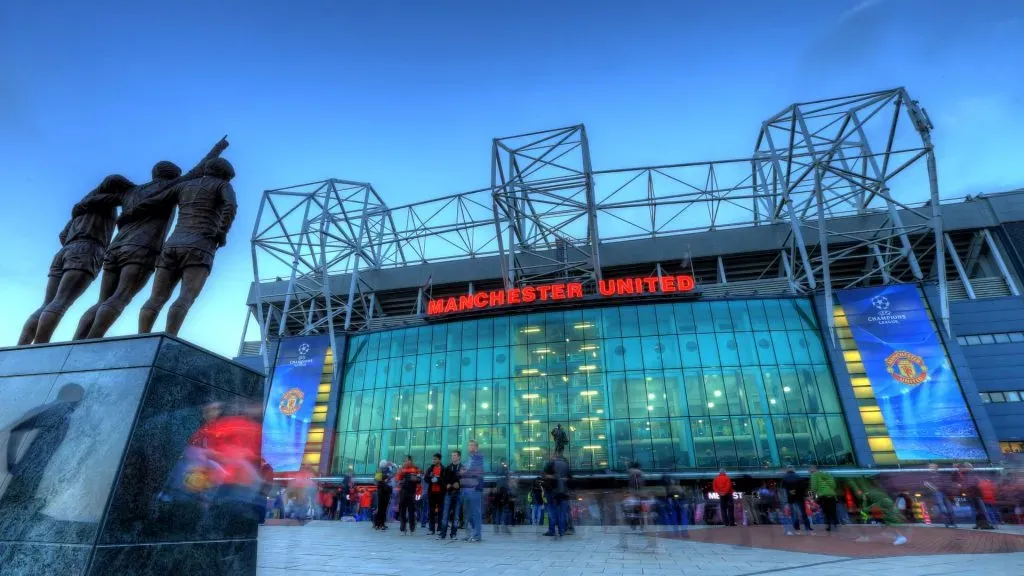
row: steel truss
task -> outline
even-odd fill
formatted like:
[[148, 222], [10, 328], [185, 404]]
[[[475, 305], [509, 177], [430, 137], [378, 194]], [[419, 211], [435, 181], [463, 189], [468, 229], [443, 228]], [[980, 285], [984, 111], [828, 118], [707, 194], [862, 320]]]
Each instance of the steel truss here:
[[[264, 337], [364, 329], [382, 313], [369, 271], [499, 255], [500, 276], [508, 287], [572, 278], [590, 285], [601, 277], [601, 247], [616, 242], [753, 226], [776, 226], [788, 231], [767, 274], [784, 278], [793, 293], [823, 292], [830, 305], [832, 289], [900, 281], [932, 279], [940, 286], [942, 323], [948, 328], [946, 261], [930, 123], [923, 109], [901, 88], [867, 94], [794, 104], [763, 122], [752, 156], [727, 160], [593, 171], [586, 132], [582, 125], [493, 140], [490, 187], [389, 208], [370, 185], [333, 179], [264, 193], [252, 239], [257, 319]], [[716, 274], [719, 284], [727, 281], [724, 260], [718, 257]], [[883, 225], [867, 227], [865, 216], [882, 214]], [[418, 313], [424, 289], [404, 314]], [[929, 200], [911, 205], [908, 198]]]

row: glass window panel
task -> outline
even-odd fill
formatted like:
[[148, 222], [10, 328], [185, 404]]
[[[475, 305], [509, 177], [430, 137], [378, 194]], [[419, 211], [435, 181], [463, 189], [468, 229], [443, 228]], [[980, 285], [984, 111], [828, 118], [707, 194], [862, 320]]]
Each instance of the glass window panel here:
[[602, 316], [602, 311], [599, 309], [588, 309], [581, 311], [582, 319], [581, 325], [583, 338], [587, 340], [592, 340], [609, 336], [604, 332]]
[[801, 366], [796, 369], [797, 373], [797, 377], [800, 384], [804, 405], [809, 413], [822, 413], [825, 411], [821, 400], [819, 396], [815, 378], [812, 368], [808, 366]]
[[611, 455], [616, 459], [610, 461], [610, 467], [620, 470], [624, 469], [634, 460], [633, 449], [630, 433], [630, 423], [628, 419], [616, 420], [611, 422]]
[[475, 422], [476, 412], [476, 387], [474, 382], [465, 382], [460, 385], [459, 408], [459, 422], [460, 426], [473, 426], [477, 423]]
[[415, 380], [415, 384], [426, 384], [430, 382], [430, 371], [431, 356], [428, 354], [421, 354], [416, 357]]
[[818, 332], [808, 330], [803, 332], [804, 338], [807, 344], [807, 349], [811, 364], [825, 364], [828, 360], [821, 338]]
[[809, 364], [811, 360], [808, 353], [808, 343], [802, 331], [792, 331], [787, 333], [793, 358], [793, 363], [798, 364]]
[[769, 414], [771, 411], [767, 395], [764, 389], [761, 372], [759, 368], [745, 368], [741, 372], [744, 389], [744, 396], [748, 409], [751, 414]]
[[993, 335], [995, 343], [1009, 343], [1010, 341], [1008, 334], [998, 333]]
[[426, 408], [427, 412], [426, 417], [426, 426], [431, 427], [440, 427], [443, 423], [443, 417], [444, 389], [443, 385], [431, 385], [428, 389], [428, 396]]
[[671, 425], [675, 464], [677, 468], [690, 468], [694, 466], [693, 455], [693, 445], [691, 439], [690, 427], [688, 418], [672, 418]]
[[719, 361], [722, 366], [739, 366], [738, 347], [733, 332], [720, 332], [715, 335], [718, 345]]
[[431, 354], [430, 379], [430, 383], [441, 383], [445, 382], [445, 375], [446, 355], [444, 352]]
[[683, 375], [685, 386], [685, 392], [689, 414], [692, 416], [702, 416], [708, 414], [707, 401], [704, 390], [704, 380], [702, 370], [684, 370]]
[[647, 418], [660, 418], [669, 416], [667, 394], [665, 388], [663, 374], [661, 371], [647, 371], [645, 375], [647, 398]]
[[792, 428], [789, 416], [773, 416], [772, 419], [775, 435], [776, 443], [778, 447], [779, 455], [782, 465], [795, 465], [799, 464], [799, 460], [797, 446], [793, 436]]
[[728, 301], [729, 312], [733, 326], [733, 330], [738, 331], [752, 331], [751, 320], [747, 310], [747, 301], [739, 300]]
[[416, 368], [417, 356], [406, 356], [399, 359], [400, 363], [400, 381], [402, 386], [410, 386], [415, 384]]
[[551, 352], [542, 355], [545, 360], [545, 370], [548, 375], [560, 375], [567, 374], [567, 343], [558, 341], [546, 345]]
[[818, 390], [818, 397], [823, 411], [827, 413], [840, 413], [842, 412], [832, 375], [827, 365], [813, 366], [813, 370]]
[[772, 421], [770, 417], [753, 417], [751, 421], [757, 449], [761, 464], [764, 467], [780, 466], [781, 464], [778, 449], [776, 444]]
[[733, 335], [735, 340], [740, 364], [744, 366], [755, 366], [760, 364], [758, 352], [755, 342], [754, 334], [750, 332], [737, 332]]
[[626, 374], [626, 389], [628, 401], [628, 410], [630, 418], [639, 419], [644, 419], [648, 418], [648, 400], [644, 374], [643, 372], [630, 372]]
[[[564, 315], [561, 311], [545, 313], [545, 342], [551, 343], [556, 342], [565, 342], [566, 338], [571, 338], [566, 331]], [[574, 331], [570, 325], [569, 332]]]
[[493, 348], [493, 364], [492, 366], [494, 378], [508, 378], [514, 376], [511, 371], [512, 365], [509, 359], [510, 353], [510, 349], [505, 347]]
[[636, 307], [639, 326], [639, 334], [642, 336], [653, 336], [658, 334], [658, 321], [656, 315], [656, 306], [646, 305]]
[[540, 372], [539, 368], [532, 366], [529, 349], [528, 345], [515, 345], [510, 348], [511, 352], [511, 372], [513, 376], [529, 376]]
[[578, 309], [564, 311], [564, 338], [568, 339], [570, 343], [575, 343], [582, 342], [585, 338], [586, 327], [584, 325], [583, 320], [582, 311]]
[[462, 352], [457, 348], [447, 351], [445, 359], [445, 380], [449, 382], [455, 382], [460, 381], [462, 365]]
[[784, 321], [785, 328], [788, 330], [799, 330], [806, 327], [806, 319], [802, 317], [801, 310], [795, 305], [796, 299], [783, 299], [778, 301]]
[[366, 357], [367, 360], [374, 360], [378, 359], [378, 352], [380, 341], [380, 333], [374, 333], [367, 336]]
[[462, 328], [461, 345], [462, 349], [473, 349], [477, 348], [477, 343], [478, 325], [476, 320], [470, 320], [461, 322]]
[[762, 302], [765, 312], [768, 328], [772, 330], [780, 330], [786, 326], [782, 309], [780, 306], [780, 300], [776, 299], [764, 299]]
[[399, 389], [399, 400], [400, 404], [399, 415], [399, 419], [397, 428], [408, 428], [412, 421], [412, 411], [414, 399], [414, 390], [410, 388]]
[[783, 386], [778, 367], [762, 367], [762, 379], [768, 399], [770, 412], [773, 414], [780, 414], [788, 412], [786, 401], [786, 396], [783, 392]]
[[657, 325], [659, 334], [664, 335], [674, 335], [678, 333], [675, 325], [674, 308], [672, 304], [658, 304], [654, 306]]
[[662, 367], [668, 369], [682, 367], [681, 358], [678, 345], [678, 338], [674, 335], [663, 335], [658, 338], [656, 351], [660, 353]]
[[692, 309], [696, 331], [700, 333], [707, 333], [714, 332], [714, 321], [712, 315], [710, 304], [707, 302], [693, 302]]
[[620, 338], [611, 338], [603, 341], [599, 349], [595, 351], [598, 352], [599, 358], [603, 360], [603, 370], [609, 372], [625, 370], [625, 349]]
[[733, 326], [729, 309], [729, 302], [725, 301], [711, 301], [711, 306], [712, 316], [714, 321], [715, 331], [720, 332], [729, 332], [733, 331]]
[[446, 339], [447, 337], [446, 350], [448, 351], [461, 349], [462, 345], [462, 338], [463, 324], [459, 322], [447, 324]]
[[693, 313], [693, 305], [688, 302], [682, 302], [673, 304], [673, 309], [676, 329], [678, 334], [692, 333], [696, 332], [696, 322]]
[[658, 336], [646, 336], [641, 338], [641, 345], [643, 360], [641, 368], [652, 369], [660, 369], [664, 368], [662, 360], [662, 348], [660, 340]]
[[748, 413], [746, 405], [745, 393], [742, 376], [739, 369], [723, 369], [723, 386], [724, 396], [728, 405], [728, 410], [731, 415], [744, 415]]
[[835, 454], [837, 465], [842, 465], [853, 464], [854, 460], [852, 446], [847, 431], [846, 425], [842, 416], [838, 415], [828, 415], [826, 418]]
[[649, 429], [654, 469], [670, 470], [675, 468], [675, 451], [673, 446], [672, 433], [671, 427], [668, 419], [651, 419]]
[[790, 341], [786, 332], [772, 331], [771, 337], [776, 358], [779, 364], [790, 364], [794, 363]]
[[715, 448], [710, 421], [706, 418], [690, 418], [691, 430], [691, 436], [693, 444], [695, 459], [695, 466], [699, 468], [712, 469], [717, 469], [719, 466], [715, 452]]
[[508, 317], [498, 317], [494, 319], [494, 345], [499, 347], [508, 346], [510, 343], [509, 337], [510, 329], [510, 322]]
[[509, 328], [510, 332], [509, 336], [511, 345], [524, 345], [528, 343], [528, 336], [526, 332], [529, 326], [529, 320], [527, 315], [519, 315], [509, 317], [510, 324]]
[[779, 373], [782, 386], [782, 393], [786, 402], [786, 411], [790, 413], [807, 413], [804, 401], [803, 387], [801, 381], [798, 377], [797, 369], [791, 366], [779, 366]]
[[641, 346], [642, 346], [640, 338], [623, 338], [622, 342], [623, 352], [623, 357], [626, 370], [642, 370], [644, 367], [644, 360]]
[[478, 347], [482, 349], [492, 347], [494, 344], [494, 322], [493, 318], [484, 318], [477, 321], [477, 329]]
[[355, 456], [357, 473], [365, 473], [369, 472], [368, 465], [368, 457], [367, 450], [369, 438], [369, 434], [365, 432], [357, 434], [355, 453]]
[[805, 329], [816, 331], [818, 327], [818, 323], [812, 302], [806, 298], [792, 299], [791, 301]]
[[568, 404], [568, 387], [566, 383], [562, 381], [561, 376], [556, 377], [552, 376], [547, 378], [547, 396], [548, 420], [551, 422], [567, 422], [569, 413]]
[[381, 430], [384, 426], [384, 419], [386, 415], [386, 389], [376, 389], [373, 394], [373, 411], [371, 420], [369, 424], [369, 429], [374, 430]]
[[475, 421], [476, 426], [485, 425], [489, 425], [494, 423], [494, 410], [495, 412], [494, 391], [490, 381], [478, 381], [476, 387], [475, 411], [476, 416]]
[[700, 365], [706, 367], [711, 367], [720, 366], [721, 362], [718, 353], [718, 345], [716, 335], [712, 333], [699, 333], [698, 339], [700, 354]]
[[680, 334], [678, 339], [681, 357], [681, 363], [683, 368], [694, 367], [694, 368], [702, 366], [699, 350], [698, 334]]
[[719, 467], [736, 468], [738, 465], [732, 427], [732, 419], [725, 417], [711, 417], [711, 426], [714, 440], [715, 450]]
[[731, 421], [737, 460], [737, 466], [740, 468], [758, 468], [760, 463], [754, 431], [749, 419], [744, 417], [733, 417]]
[[483, 380], [494, 378], [493, 369], [493, 348], [481, 348], [475, 351], [466, 352], [466, 354], [475, 356], [476, 378]]
[[639, 321], [636, 306], [619, 306], [619, 318], [621, 334], [624, 338], [629, 337], [635, 337], [640, 335]]
[[528, 316], [528, 326], [523, 330], [528, 340], [528, 344], [539, 344], [549, 342], [549, 338], [544, 314], [535, 313]]
[[770, 328], [762, 300], [750, 300], [745, 303], [749, 314], [751, 330], [758, 331], [768, 331]]
[[447, 420], [446, 424], [449, 426], [458, 426], [460, 423], [460, 393], [458, 383], [448, 383], [446, 386], [446, 395], [445, 404], [447, 416]]
[[466, 350], [461, 353], [460, 363], [461, 367], [461, 380], [465, 381], [474, 380], [478, 377], [476, 367], [476, 350]]
[[792, 424], [793, 436], [795, 440], [800, 465], [809, 465], [815, 463], [816, 457], [813, 446], [810, 430], [810, 424], [807, 416], [803, 415], [792, 414], [790, 417]]
[[418, 354], [423, 354], [430, 353], [432, 348], [432, 338], [433, 328], [429, 326], [417, 328], [417, 347], [415, 353]]
[[417, 346], [418, 334], [417, 329], [413, 328], [403, 330], [403, 343], [401, 355], [413, 355], [417, 353]]
[[651, 430], [651, 422], [645, 419], [643, 420], [634, 420], [630, 422], [631, 441], [633, 456], [633, 460], [639, 463], [642, 469], [654, 469], [654, 463]]
[[364, 391], [362, 394], [360, 405], [359, 404], [360, 418], [359, 425], [357, 429], [359, 431], [363, 431], [371, 429], [373, 422], [373, 411], [374, 392], [370, 391]]
[[629, 398], [627, 394], [626, 381], [626, 377], [624, 373], [610, 373], [606, 375], [610, 396], [609, 401], [611, 418], [616, 419], [625, 419], [629, 417]]
[[816, 458], [816, 463], [831, 466], [837, 465], [835, 458], [835, 451], [831, 443], [831, 438], [825, 416], [815, 416], [813, 415], [809, 417], [810, 436], [812, 449]]
[[708, 411], [712, 416], [719, 415], [728, 415], [728, 404], [723, 381], [722, 371], [715, 369], [704, 369], [704, 388]]
[[407, 356], [391, 357], [388, 361], [382, 360], [378, 361], [378, 370], [383, 369], [387, 379], [380, 377], [385, 375], [378, 373], [378, 387], [381, 381], [386, 381], [387, 387], [394, 387], [402, 385], [404, 377], [406, 378], [403, 368]]

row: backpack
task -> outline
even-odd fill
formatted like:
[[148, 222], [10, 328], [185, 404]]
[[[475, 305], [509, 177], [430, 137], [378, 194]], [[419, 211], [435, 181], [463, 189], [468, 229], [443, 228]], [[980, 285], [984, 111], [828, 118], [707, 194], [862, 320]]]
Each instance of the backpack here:
[[378, 470], [375, 474], [374, 477], [374, 481], [379, 483], [384, 481], [384, 475], [382, 471]]

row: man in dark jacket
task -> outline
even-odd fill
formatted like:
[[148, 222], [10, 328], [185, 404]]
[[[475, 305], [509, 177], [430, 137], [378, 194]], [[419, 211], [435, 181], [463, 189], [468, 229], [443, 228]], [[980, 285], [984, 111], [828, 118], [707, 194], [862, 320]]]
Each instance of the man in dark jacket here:
[[805, 506], [806, 501], [808, 480], [798, 477], [793, 466], [789, 466], [780, 483], [782, 490], [786, 497], [792, 519], [792, 526], [786, 526], [786, 535], [793, 535], [794, 531], [799, 531], [801, 518], [808, 533], [812, 533], [813, 529], [807, 516]]
[[415, 465], [411, 455], [407, 455], [406, 460], [399, 472], [397, 478], [399, 486], [399, 502], [398, 511], [400, 522], [400, 532], [405, 534], [407, 523], [410, 535], [415, 532], [416, 524], [416, 492], [420, 482], [420, 471]]
[[571, 471], [568, 463], [559, 453], [555, 452], [543, 470], [545, 482], [545, 491], [549, 496], [548, 504], [549, 528], [545, 535], [560, 538], [565, 534], [567, 528], [569, 491], [568, 486]]
[[451, 526], [450, 539], [455, 541], [457, 529], [461, 520], [460, 508], [461, 492], [461, 474], [462, 468], [461, 453], [458, 449], [451, 453], [451, 463], [443, 469], [441, 483], [445, 492], [442, 509], [440, 534], [439, 539], [444, 541], [449, 523]]
[[435, 535], [441, 524], [441, 513], [444, 505], [446, 490], [444, 483], [444, 473], [445, 467], [441, 464], [442, 457], [440, 453], [435, 453], [431, 464], [424, 472], [425, 483], [427, 487], [423, 497], [429, 503], [427, 512], [430, 535]]

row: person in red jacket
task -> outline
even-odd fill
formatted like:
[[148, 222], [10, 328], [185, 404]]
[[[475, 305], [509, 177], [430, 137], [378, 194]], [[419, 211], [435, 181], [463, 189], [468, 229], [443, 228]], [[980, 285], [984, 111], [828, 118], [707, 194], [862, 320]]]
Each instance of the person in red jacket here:
[[713, 481], [712, 488], [718, 495], [721, 508], [723, 525], [728, 526], [736, 526], [734, 513], [733, 484], [731, 480], [724, 469], [721, 469], [718, 475]]

